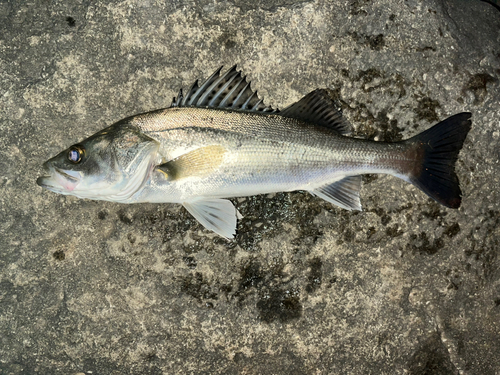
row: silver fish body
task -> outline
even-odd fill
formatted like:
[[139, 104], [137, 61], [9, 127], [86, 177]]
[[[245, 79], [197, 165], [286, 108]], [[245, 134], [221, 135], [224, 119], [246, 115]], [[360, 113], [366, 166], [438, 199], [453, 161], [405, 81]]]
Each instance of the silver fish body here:
[[38, 184], [56, 192], [85, 198], [106, 200], [124, 203], [180, 203], [207, 228], [226, 238], [234, 237], [239, 213], [227, 198], [283, 191], [306, 190], [343, 208], [361, 210], [359, 195], [362, 174], [373, 173], [391, 174], [414, 184], [434, 199], [448, 207], [458, 208], [461, 194], [453, 167], [471, 124], [469, 113], [462, 113], [451, 117], [409, 140], [393, 143], [377, 142], [347, 137], [348, 125], [324, 89], [314, 91], [281, 112], [265, 107], [234, 66], [225, 75], [219, 76], [220, 69], [199, 87], [196, 81], [184, 98], [181, 91], [170, 108], [149, 112], [124, 119], [65, 151], [44, 164], [47, 175], [39, 178]]
[[[335, 132], [276, 114], [259, 114], [220, 110], [192, 108], [170, 108], [154, 114], [140, 115], [131, 119], [130, 123], [138, 127], [142, 133], [160, 143], [159, 154], [163, 161], [173, 160], [193, 151], [216, 145], [213, 156], [200, 165], [191, 164], [186, 177], [170, 180], [161, 173], [140, 193], [131, 198], [136, 202], [183, 202], [198, 197], [228, 198], [284, 191], [305, 190], [312, 191], [348, 176], [375, 173], [403, 174], [407, 167], [415, 162], [407, 144], [374, 142], [345, 137]], [[221, 160], [214, 157], [220, 152]]]

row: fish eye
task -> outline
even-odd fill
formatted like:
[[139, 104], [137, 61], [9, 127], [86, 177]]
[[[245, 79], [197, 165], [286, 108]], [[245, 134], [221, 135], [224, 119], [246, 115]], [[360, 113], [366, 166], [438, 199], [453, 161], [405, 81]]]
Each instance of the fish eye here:
[[74, 145], [69, 148], [68, 153], [68, 160], [75, 164], [79, 163], [82, 159], [85, 153], [85, 150], [83, 146], [79, 145]]

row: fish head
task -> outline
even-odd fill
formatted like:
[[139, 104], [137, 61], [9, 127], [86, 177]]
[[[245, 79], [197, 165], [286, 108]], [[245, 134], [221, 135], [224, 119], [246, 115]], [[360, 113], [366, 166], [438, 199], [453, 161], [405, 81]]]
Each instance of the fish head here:
[[158, 142], [145, 135], [136, 126], [119, 122], [70, 147], [44, 163], [44, 175], [37, 179], [37, 184], [51, 191], [61, 194], [99, 200], [120, 201], [128, 200], [143, 185], [151, 171], [159, 146]]

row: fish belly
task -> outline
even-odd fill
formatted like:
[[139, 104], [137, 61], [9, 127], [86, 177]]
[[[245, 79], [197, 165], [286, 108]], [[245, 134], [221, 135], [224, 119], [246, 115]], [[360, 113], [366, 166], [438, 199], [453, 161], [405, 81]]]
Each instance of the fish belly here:
[[[214, 172], [204, 176], [194, 175], [171, 181], [166, 180], [161, 173], [153, 173], [150, 179], [135, 201], [154, 202], [185, 202], [199, 197], [210, 198], [222, 198], [239, 197], [278, 192], [301, 190], [312, 191], [320, 187], [331, 184], [345, 177], [368, 173], [379, 173], [400, 174], [401, 170], [397, 165], [401, 163], [402, 147], [397, 147], [392, 144], [382, 144], [378, 142], [371, 142], [334, 135], [329, 138], [325, 137], [315, 144], [272, 139], [250, 139], [246, 137], [235, 137], [231, 139], [218, 140], [227, 150], [223, 162]], [[218, 141], [214, 138], [210, 143]]]

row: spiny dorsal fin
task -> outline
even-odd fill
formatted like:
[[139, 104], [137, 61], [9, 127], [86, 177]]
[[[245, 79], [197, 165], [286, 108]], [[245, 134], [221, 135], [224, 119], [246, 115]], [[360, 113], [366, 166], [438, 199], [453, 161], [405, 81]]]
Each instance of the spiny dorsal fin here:
[[330, 97], [326, 89], [316, 89], [316, 90], [308, 94], [300, 100], [286, 108], [279, 113], [282, 116], [296, 119], [316, 125], [328, 128], [336, 131], [341, 134], [349, 134], [351, 131], [351, 126], [343, 116], [335, 102]]
[[250, 87], [250, 82], [246, 82], [246, 77], [241, 75], [241, 71], [237, 71], [236, 64], [222, 76], [220, 74], [222, 67], [218, 69], [199, 87], [197, 79], [193, 84], [185, 97], [181, 89], [177, 97], [173, 99], [171, 107], [186, 107], [190, 106], [208, 108], [220, 108], [256, 112], [274, 113], [278, 111], [268, 106], [264, 105], [263, 100], [258, 98], [257, 92], [252, 91]]

